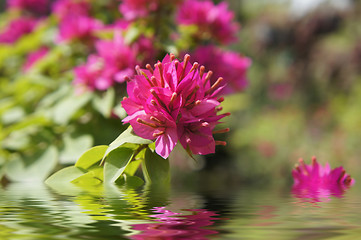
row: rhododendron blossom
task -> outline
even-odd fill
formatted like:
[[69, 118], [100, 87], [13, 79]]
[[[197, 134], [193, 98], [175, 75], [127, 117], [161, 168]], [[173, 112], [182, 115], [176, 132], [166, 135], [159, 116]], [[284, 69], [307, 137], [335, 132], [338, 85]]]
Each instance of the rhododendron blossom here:
[[223, 89], [222, 94], [228, 94], [238, 92], [244, 90], [248, 84], [247, 76], [247, 71], [250, 66], [252, 62], [250, 58], [242, 56], [238, 53], [230, 51], [225, 51], [215, 47], [215, 46], [210, 45], [208, 46], [199, 47], [194, 53], [194, 57], [196, 61], [203, 65], [208, 69], [212, 69], [214, 78], [223, 77], [225, 80], [222, 85], [228, 85]]
[[[122, 122], [132, 124], [135, 133], [141, 137], [148, 139], [155, 140], [156, 148], [156, 152], [164, 158], [167, 158], [172, 150], [179, 141], [186, 150], [195, 154], [205, 154], [214, 153], [216, 144], [225, 144], [225, 142], [215, 141], [213, 137], [214, 129], [220, 119], [230, 114], [217, 114], [220, 109], [219, 104], [224, 100], [218, 96], [223, 87], [221, 86], [224, 78], [220, 78], [211, 86], [210, 79], [213, 72], [206, 73], [203, 66], [199, 67], [199, 63], [189, 64], [190, 56], [186, 55], [183, 62], [179, 62], [173, 55], [167, 55], [162, 61], [155, 64], [155, 70], [148, 64], [145, 69], [136, 68], [137, 74], [134, 78], [129, 81], [127, 85], [128, 98], [124, 98], [122, 104], [128, 115]], [[216, 131], [217, 132], [225, 132], [229, 130], [227, 129]]]
[[188, 25], [197, 25], [201, 33], [207, 38], [213, 37], [222, 43], [229, 43], [237, 40], [237, 34], [239, 27], [236, 22], [233, 21], [234, 17], [234, 13], [228, 10], [228, 5], [224, 2], [219, 3], [218, 5], [214, 5], [212, 1], [206, 0], [205, 1], [199, 0], [185, 0], [183, 4], [179, 7], [177, 15], [177, 20], [179, 24]]
[[38, 22], [38, 20], [32, 18], [26, 17], [20, 17], [10, 22], [0, 34], [0, 43], [12, 44], [13, 43], [17, 41], [20, 37], [33, 31]]
[[334, 169], [331, 169], [328, 163], [324, 166], [318, 163], [315, 157], [312, 158], [312, 163], [308, 165], [304, 163], [303, 159], [299, 159], [299, 164], [292, 172], [294, 183], [292, 190], [295, 196], [306, 199], [311, 199], [311, 201], [319, 202], [320, 197], [326, 199], [332, 195], [337, 197], [341, 197], [345, 189], [346, 189], [354, 184], [355, 180], [351, 178], [349, 174], [346, 173], [342, 166]]

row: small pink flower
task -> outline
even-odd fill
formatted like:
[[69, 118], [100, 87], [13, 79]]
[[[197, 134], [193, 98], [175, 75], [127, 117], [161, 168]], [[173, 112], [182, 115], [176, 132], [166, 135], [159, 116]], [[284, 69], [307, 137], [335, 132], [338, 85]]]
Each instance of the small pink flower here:
[[0, 34], [0, 43], [2, 43], [11, 44], [15, 42], [24, 35], [29, 33], [33, 31], [33, 30], [36, 26], [38, 22], [38, 20], [32, 18], [26, 17], [20, 17], [10, 22]]
[[45, 56], [48, 52], [49, 51], [47, 47], [42, 47], [37, 50], [33, 52], [28, 55], [26, 61], [23, 66], [24, 71], [26, 71], [30, 69], [34, 64]]
[[317, 161], [315, 156], [312, 159], [312, 163], [308, 165], [304, 163], [303, 159], [299, 159], [299, 164], [292, 172], [294, 183], [292, 190], [293, 194], [297, 197], [304, 199], [308, 199], [312, 202], [319, 202], [323, 199], [328, 199], [329, 196], [341, 197], [345, 190], [354, 184], [355, 180], [350, 177], [341, 166], [332, 170], [327, 162], [325, 166], [320, 165]]
[[72, 40], [77, 39], [84, 41], [91, 41], [95, 39], [94, 33], [103, 27], [102, 21], [87, 16], [79, 15], [68, 15], [60, 22], [58, 40], [61, 41], [68, 41]]
[[138, 18], [143, 18], [147, 16], [151, 12], [157, 10], [160, 0], [124, 0], [119, 6], [119, 11], [121, 12], [125, 19], [131, 21]]
[[206, 0], [185, 0], [178, 10], [177, 16], [177, 20], [179, 24], [188, 25], [197, 25], [201, 34], [206, 38], [214, 38], [218, 41], [222, 43], [229, 43], [237, 40], [237, 33], [239, 29], [238, 24], [234, 20], [234, 13], [228, 10], [228, 5], [224, 2], [219, 3], [218, 5], [214, 5], [212, 1]]
[[243, 90], [247, 87], [248, 83], [247, 76], [247, 71], [251, 64], [251, 59], [240, 55], [239, 53], [229, 51], [225, 51], [211, 45], [197, 48], [194, 53], [194, 57], [196, 61], [203, 65], [208, 69], [212, 69], [214, 78], [215, 79], [222, 77], [226, 80], [222, 84], [227, 86], [222, 90], [222, 94], [227, 94], [239, 92]]
[[[218, 98], [218, 94], [222, 89], [221, 84], [224, 79], [220, 78], [212, 85], [210, 83], [211, 72], [205, 73], [205, 68], [197, 63], [189, 64], [190, 55], [186, 55], [183, 62], [179, 62], [173, 55], [167, 56], [162, 61], [155, 64], [155, 70], [147, 63], [147, 69], [136, 68], [138, 75], [128, 82], [127, 89], [129, 97], [123, 100], [122, 104], [128, 115], [122, 122], [132, 124], [135, 133], [141, 137], [148, 139], [155, 139], [156, 151], [162, 158], [167, 158], [179, 140], [183, 147], [189, 152], [196, 154], [205, 154], [214, 153], [216, 144], [225, 144], [225, 142], [216, 142], [213, 137], [214, 129], [220, 119], [230, 114], [226, 114], [216, 115], [221, 108], [218, 107], [223, 98]], [[226, 128], [220, 132], [229, 131]]]
[[7, 4], [8, 8], [13, 9], [25, 10], [36, 14], [45, 14], [48, 12], [49, 8], [49, 0], [7, 0]]
[[88, 1], [86, 0], [59, 0], [54, 3], [53, 8], [53, 13], [61, 20], [69, 16], [88, 16], [90, 9], [90, 5]]

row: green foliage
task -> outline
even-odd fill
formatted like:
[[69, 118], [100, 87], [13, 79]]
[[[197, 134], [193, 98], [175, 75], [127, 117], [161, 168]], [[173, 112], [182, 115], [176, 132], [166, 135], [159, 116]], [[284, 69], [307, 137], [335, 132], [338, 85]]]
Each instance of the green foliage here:
[[145, 153], [145, 159], [142, 164], [142, 167], [145, 178], [147, 182], [149, 182], [157, 184], [170, 183], [169, 163], [168, 159], [165, 159], [160, 156], [155, 152], [150, 150], [151, 149], [147, 149]]
[[135, 175], [141, 163], [146, 182], [156, 184], [170, 184], [169, 162], [168, 159], [164, 159], [154, 152], [153, 142], [149, 140], [138, 137], [133, 132], [130, 125], [127, 130], [120, 134], [109, 146], [103, 145], [93, 147], [82, 154], [73, 166], [62, 169], [55, 173], [46, 180], [46, 183], [51, 186], [60, 182], [65, 182], [74, 184], [80, 186], [89, 186], [98, 185], [104, 183], [105, 185], [116, 184], [131, 186], [136, 187], [142, 185], [144, 181]]

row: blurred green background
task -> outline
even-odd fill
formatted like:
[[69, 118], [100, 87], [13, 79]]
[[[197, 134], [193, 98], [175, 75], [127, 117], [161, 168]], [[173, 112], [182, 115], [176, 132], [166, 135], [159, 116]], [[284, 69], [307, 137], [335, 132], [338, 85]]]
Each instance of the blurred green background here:
[[217, 147], [215, 156], [207, 156], [205, 161], [192, 165], [196, 167], [202, 165], [200, 179], [213, 184], [220, 184], [224, 181], [236, 184], [241, 182], [266, 184], [273, 183], [292, 183], [291, 170], [297, 162], [298, 158], [302, 157], [309, 163], [313, 155], [323, 164], [330, 161], [331, 167], [344, 166], [347, 172], [356, 178], [361, 172], [360, 158], [361, 150], [361, 1], [262, 1], [234, 0], [229, 2], [242, 26], [240, 33], [241, 43], [232, 47], [252, 59], [253, 63], [249, 71], [249, 86], [244, 93], [226, 97], [223, 108], [233, 114], [223, 124], [231, 129], [226, 137], [227, 147]]

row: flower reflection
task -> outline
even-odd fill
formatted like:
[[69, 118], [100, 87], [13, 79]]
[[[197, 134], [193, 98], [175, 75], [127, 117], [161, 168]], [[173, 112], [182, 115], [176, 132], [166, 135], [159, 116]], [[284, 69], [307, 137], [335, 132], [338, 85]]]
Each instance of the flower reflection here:
[[308, 165], [304, 163], [303, 159], [299, 159], [299, 163], [292, 172], [294, 183], [292, 190], [292, 194], [297, 198], [301, 199], [302, 202], [308, 202], [313, 203], [329, 201], [331, 196], [341, 198], [346, 190], [347, 189], [354, 184], [355, 180], [351, 178], [351, 176], [346, 173], [342, 166], [337, 168], [331, 169], [328, 163], [324, 166], [323, 166], [317, 162], [316, 157], [312, 157], [312, 163]]
[[139, 234], [131, 236], [131, 239], [192, 239], [208, 239], [206, 236], [219, 233], [216, 231], [211, 229], [207, 229], [203, 227], [214, 225], [214, 220], [217, 219], [218, 214], [204, 209], [187, 209], [186, 211], [192, 213], [188, 215], [184, 215], [180, 213], [173, 212], [162, 207], [155, 207], [153, 210], [156, 214], [149, 216], [156, 218], [153, 222], [149, 223], [141, 224], [134, 225], [132, 229], [142, 231]]

